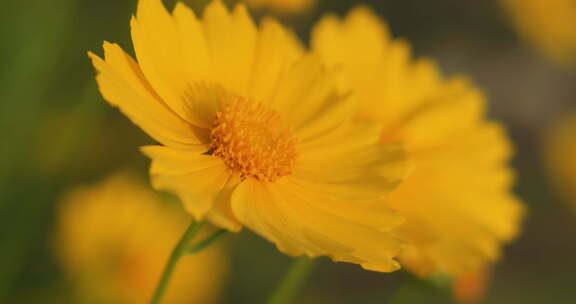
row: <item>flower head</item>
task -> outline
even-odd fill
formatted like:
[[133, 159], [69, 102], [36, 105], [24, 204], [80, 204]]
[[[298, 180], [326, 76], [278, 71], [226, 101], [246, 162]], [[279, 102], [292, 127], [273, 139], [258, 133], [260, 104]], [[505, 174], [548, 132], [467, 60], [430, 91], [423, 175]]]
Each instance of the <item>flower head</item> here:
[[[79, 298], [89, 299], [101, 303], [114, 303], [133, 304], [146, 302], [151, 295], [173, 246], [189, 221], [183, 214], [161, 203], [157, 195], [136, 181], [135, 177], [125, 174], [110, 177], [96, 185], [80, 187], [72, 190], [65, 197], [59, 209], [57, 227], [55, 238], [55, 249], [61, 265], [75, 286]], [[197, 254], [183, 259], [172, 280], [172, 285], [167, 293], [167, 303], [214, 303], [226, 269], [226, 260], [220, 248], [216, 246]]]
[[412, 61], [408, 44], [404, 41], [392, 39], [386, 26], [368, 9], [362, 7], [354, 10], [343, 20], [333, 16], [326, 16], [315, 29], [312, 36], [312, 48], [328, 62], [343, 69], [342, 88], [354, 91], [359, 100], [358, 119], [377, 121], [381, 124], [381, 144], [403, 141], [415, 166], [413, 174], [390, 195], [385, 198], [385, 204], [397, 210], [406, 217], [406, 221], [398, 230], [399, 235], [407, 240], [407, 249], [399, 256], [402, 264], [418, 274], [428, 275], [434, 272], [443, 272], [455, 275], [471, 271], [498, 257], [501, 244], [510, 240], [517, 234], [522, 207], [511, 191], [512, 173], [507, 164], [511, 154], [510, 144], [502, 127], [498, 123], [485, 119], [485, 97], [463, 77], [443, 79], [434, 63], [426, 59]]
[[545, 148], [546, 163], [550, 172], [551, 179], [559, 193], [573, 206], [573, 210], [576, 211], [576, 158], [573, 156], [576, 155], [576, 115], [572, 114], [558, 120], [548, 132]]
[[404, 178], [407, 172], [406, 158], [398, 143], [377, 144], [378, 127], [353, 122], [351, 116], [354, 104], [350, 96], [339, 91], [335, 71], [324, 68], [316, 56], [308, 55], [293, 34], [271, 19], [266, 19], [257, 27], [241, 4], [230, 13], [220, 1], [211, 2], [200, 19], [180, 2], [170, 14], [158, 0], [141, 0], [132, 23], [132, 36], [138, 63], [114, 44], [104, 43], [105, 59], [89, 54], [98, 72], [97, 81], [106, 100], [121, 110], [161, 145], [143, 147], [143, 152], [152, 159], [151, 174], [154, 187], [178, 194], [188, 211], [197, 219], [206, 219], [235, 232], [245, 225], [276, 244], [280, 250], [291, 255], [330, 256], [335, 260], [356, 263], [373, 270], [390, 271], [399, 268], [393, 258], [401, 244], [390, 231], [400, 223], [401, 217], [378, 201]]
[[576, 1], [572, 0], [502, 0], [503, 4], [509, 15], [512, 22], [521, 36], [535, 47], [555, 61], [562, 63], [574, 63], [576, 56]]
[[245, 0], [245, 3], [252, 8], [257, 9], [262, 9], [269, 10], [275, 12], [279, 14], [294, 14], [301, 13], [305, 12], [315, 6], [318, 0]]
[[466, 304], [470, 304], [481, 303], [486, 294], [486, 291], [490, 282], [492, 273], [490, 269], [480, 269], [471, 273], [462, 274], [457, 277], [453, 285], [452, 292], [453, 296], [457, 303]]

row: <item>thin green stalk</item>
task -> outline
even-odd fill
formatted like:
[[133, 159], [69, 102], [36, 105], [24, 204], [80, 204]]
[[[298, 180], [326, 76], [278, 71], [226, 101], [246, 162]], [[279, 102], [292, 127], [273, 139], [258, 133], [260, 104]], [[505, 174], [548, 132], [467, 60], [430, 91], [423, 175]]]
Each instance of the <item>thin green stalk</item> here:
[[449, 288], [450, 284], [444, 281], [440, 281], [434, 282], [429, 279], [425, 280], [406, 273], [405, 273], [402, 280], [402, 284], [393, 296], [388, 300], [387, 304], [401, 304], [424, 303], [443, 303], [450, 302], [451, 297]]
[[205, 239], [195, 244], [190, 248], [187, 251], [188, 254], [191, 254], [196, 253], [202, 250], [208, 246], [213, 242], [228, 232], [224, 229], [220, 229]]
[[174, 270], [177, 263], [182, 256], [186, 254], [187, 249], [190, 242], [194, 237], [200, 229], [204, 222], [192, 222], [176, 246], [173, 250], [171, 255], [167, 263], [163, 274], [157, 286], [156, 290], [150, 303], [153, 304], [159, 304], [162, 297], [166, 290], [172, 274]]
[[295, 260], [289, 271], [270, 298], [267, 304], [287, 304], [294, 303], [295, 298], [309, 276], [314, 264], [314, 260], [306, 257], [302, 257]]

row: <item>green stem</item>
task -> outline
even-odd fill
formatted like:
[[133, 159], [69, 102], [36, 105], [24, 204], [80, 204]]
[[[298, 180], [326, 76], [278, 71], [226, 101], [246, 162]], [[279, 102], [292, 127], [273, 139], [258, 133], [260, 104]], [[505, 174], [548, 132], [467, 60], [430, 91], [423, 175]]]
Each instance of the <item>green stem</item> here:
[[196, 253], [202, 250], [208, 246], [213, 242], [228, 232], [224, 229], [220, 229], [205, 239], [195, 244], [190, 248], [187, 251], [188, 254], [191, 254]]
[[156, 290], [150, 303], [153, 304], [159, 304], [162, 297], [166, 290], [172, 274], [174, 270], [177, 263], [182, 256], [186, 254], [187, 249], [188, 245], [200, 229], [203, 223], [201, 222], [192, 222], [176, 246], [173, 250], [171, 255], [165, 267], [164, 272], [157, 286]]
[[400, 304], [423, 303], [443, 303], [450, 302], [450, 289], [445, 281], [440, 284], [431, 282], [430, 279], [425, 280], [406, 273], [405, 273], [402, 280], [402, 284], [393, 296], [388, 300], [387, 304]]
[[292, 303], [308, 277], [313, 267], [314, 260], [306, 257], [302, 257], [295, 260], [289, 271], [275, 291], [272, 295], [267, 304], [288, 304]]

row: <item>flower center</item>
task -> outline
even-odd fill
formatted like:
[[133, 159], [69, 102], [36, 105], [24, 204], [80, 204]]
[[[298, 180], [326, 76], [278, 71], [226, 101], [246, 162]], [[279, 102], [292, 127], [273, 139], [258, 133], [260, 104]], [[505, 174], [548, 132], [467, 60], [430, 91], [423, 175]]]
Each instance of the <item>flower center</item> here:
[[223, 110], [217, 113], [211, 132], [211, 148], [212, 154], [221, 158], [230, 169], [239, 173], [242, 178], [251, 177], [258, 180], [272, 182], [279, 178], [292, 173], [297, 153], [297, 140], [289, 129], [283, 125], [280, 115], [276, 112], [266, 108], [262, 104], [233, 96], [226, 104]]

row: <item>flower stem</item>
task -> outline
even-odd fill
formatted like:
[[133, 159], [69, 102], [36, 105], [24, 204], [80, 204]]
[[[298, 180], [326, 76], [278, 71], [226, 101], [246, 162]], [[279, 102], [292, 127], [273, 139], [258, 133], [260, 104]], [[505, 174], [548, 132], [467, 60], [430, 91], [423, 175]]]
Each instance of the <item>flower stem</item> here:
[[309, 275], [313, 267], [314, 260], [306, 257], [302, 257], [295, 260], [289, 271], [270, 298], [267, 304], [288, 304], [292, 303], [300, 289], [301, 289]]
[[198, 252], [209, 246], [210, 244], [228, 232], [224, 229], [220, 229], [205, 239], [195, 244], [185, 252], [188, 254], [193, 254]]
[[162, 276], [158, 284], [150, 304], [159, 304], [162, 297], [166, 290], [171, 277], [177, 263], [182, 256], [186, 254], [187, 248], [188, 245], [200, 229], [204, 222], [192, 222], [185, 232], [176, 246], [173, 250], [171, 255], [166, 265]]

